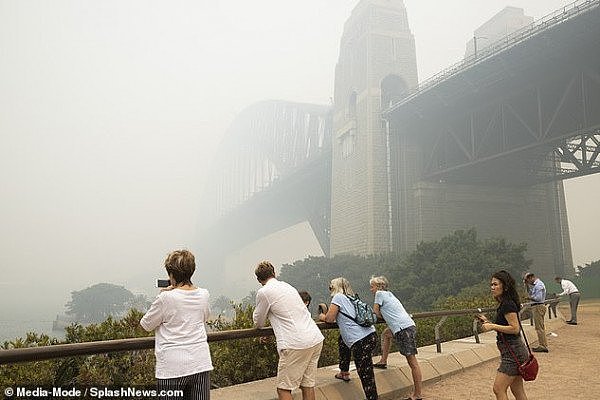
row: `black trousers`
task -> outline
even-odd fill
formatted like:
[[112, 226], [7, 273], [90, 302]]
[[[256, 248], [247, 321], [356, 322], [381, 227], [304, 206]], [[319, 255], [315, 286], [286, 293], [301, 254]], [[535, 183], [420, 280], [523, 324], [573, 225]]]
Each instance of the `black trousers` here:
[[353, 356], [359, 377], [367, 400], [378, 400], [377, 388], [374, 375], [372, 359], [374, 351], [377, 345], [377, 334], [375, 332], [354, 343], [350, 349], [345, 343], [340, 336], [338, 337], [339, 363], [339, 367], [341, 371], [348, 371], [351, 356]]

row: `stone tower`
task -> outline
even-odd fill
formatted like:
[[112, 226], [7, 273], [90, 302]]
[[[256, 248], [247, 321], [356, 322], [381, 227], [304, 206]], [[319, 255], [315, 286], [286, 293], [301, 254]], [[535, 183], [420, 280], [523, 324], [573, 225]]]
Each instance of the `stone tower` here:
[[339, 58], [336, 66], [334, 94], [331, 221], [331, 253], [373, 254], [391, 251], [390, 231], [392, 221], [390, 199], [388, 138], [381, 117], [381, 110], [418, 85], [414, 38], [409, 28], [406, 10], [402, 0], [360, 0], [345, 25], [341, 41]]

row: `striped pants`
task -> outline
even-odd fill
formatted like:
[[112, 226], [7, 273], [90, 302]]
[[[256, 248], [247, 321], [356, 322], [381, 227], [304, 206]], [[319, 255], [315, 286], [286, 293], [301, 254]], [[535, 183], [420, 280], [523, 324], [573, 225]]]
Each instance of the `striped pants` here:
[[162, 391], [175, 391], [173, 390], [183, 391], [183, 397], [171, 394], [169, 395], [159, 396], [159, 399], [164, 400], [210, 400], [210, 371], [206, 371], [190, 375], [181, 377], [165, 379], [157, 379], [157, 389], [159, 393]]

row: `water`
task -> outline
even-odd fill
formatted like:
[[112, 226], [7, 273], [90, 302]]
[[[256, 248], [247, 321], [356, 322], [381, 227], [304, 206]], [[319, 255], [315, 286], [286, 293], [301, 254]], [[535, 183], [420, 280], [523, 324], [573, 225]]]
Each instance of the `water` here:
[[65, 336], [63, 331], [52, 331], [53, 320], [38, 320], [24, 319], [22, 320], [0, 320], [0, 343], [4, 343], [4, 341], [11, 341], [19, 337], [24, 338], [28, 332], [34, 332], [38, 334], [44, 333], [52, 337], [56, 337], [61, 339]]

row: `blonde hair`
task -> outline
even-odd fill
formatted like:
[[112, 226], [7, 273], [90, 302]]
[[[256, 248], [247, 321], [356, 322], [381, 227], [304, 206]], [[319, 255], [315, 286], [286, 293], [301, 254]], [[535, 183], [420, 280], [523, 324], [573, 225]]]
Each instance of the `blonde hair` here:
[[389, 284], [388, 279], [384, 276], [372, 276], [369, 282], [371, 286], [372, 285], [375, 285], [378, 290], [388, 290], [388, 286]]
[[340, 293], [350, 295], [354, 295], [354, 292], [347, 279], [341, 277], [337, 277], [339, 278], [334, 278], [331, 282], [329, 287], [331, 296], [333, 297], [336, 294]]

